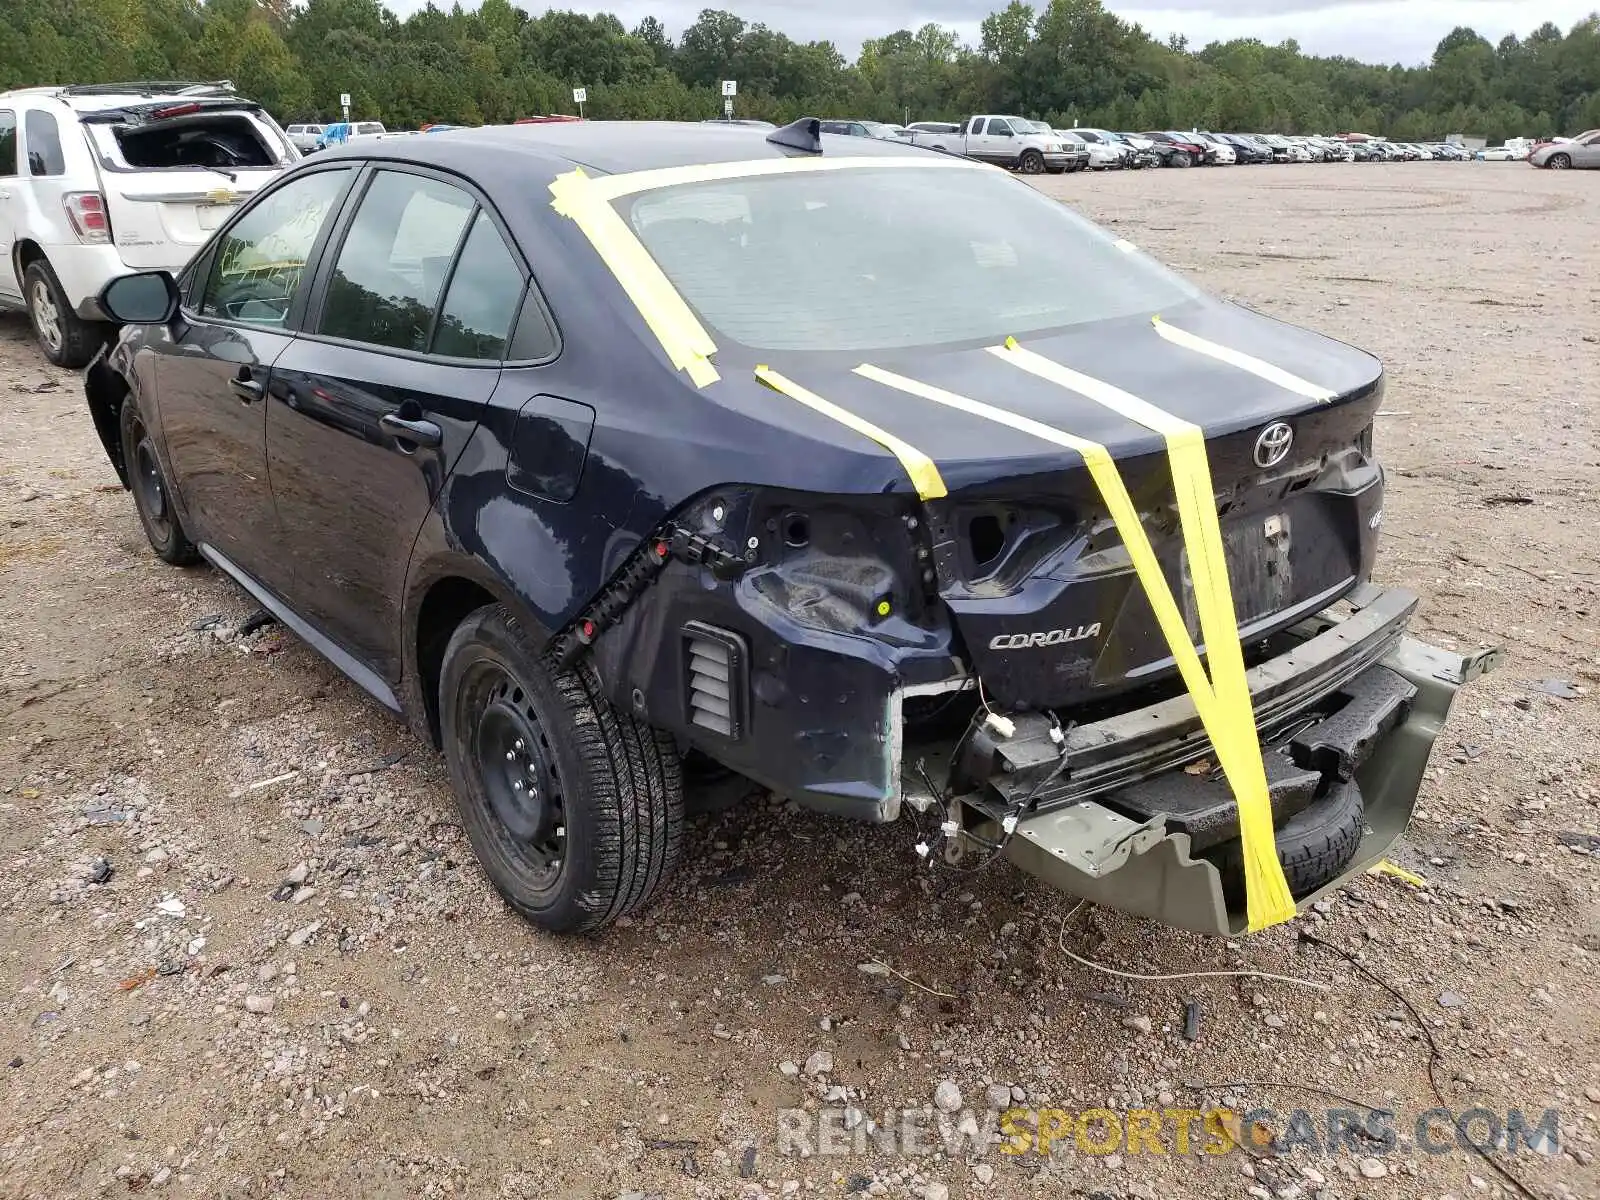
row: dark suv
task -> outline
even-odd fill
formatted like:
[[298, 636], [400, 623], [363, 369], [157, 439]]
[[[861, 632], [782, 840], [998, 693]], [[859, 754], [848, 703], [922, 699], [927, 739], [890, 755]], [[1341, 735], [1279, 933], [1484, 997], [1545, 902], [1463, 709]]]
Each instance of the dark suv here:
[[871, 822], [912, 821], [905, 852], [942, 869], [1000, 853], [1061, 888], [1191, 928], [1223, 933], [1270, 923], [1379, 857], [1405, 826], [1438, 724], [1473, 665], [1405, 638], [1413, 597], [1370, 586], [1384, 486], [1371, 438], [1384, 380], [1376, 359], [1345, 345], [1213, 299], [1022, 182], [967, 160], [868, 138], [824, 135], [813, 119], [775, 130], [594, 122], [456, 130], [410, 139], [363, 139], [301, 163], [239, 209], [178, 277], [148, 272], [114, 280], [100, 298], [129, 327], [85, 375], [89, 409], [157, 554], [175, 565], [209, 560], [444, 754], [466, 831], [487, 874], [518, 912], [553, 930], [596, 929], [654, 894], [680, 855], [686, 774], [715, 763], [814, 809]]

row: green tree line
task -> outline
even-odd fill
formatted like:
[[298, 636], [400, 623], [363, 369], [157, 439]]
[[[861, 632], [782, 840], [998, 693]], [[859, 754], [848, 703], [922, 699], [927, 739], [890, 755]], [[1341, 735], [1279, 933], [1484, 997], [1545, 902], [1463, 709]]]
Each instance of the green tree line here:
[[1593, 15], [1564, 32], [1551, 23], [1493, 44], [1464, 26], [1444, 37], [1427, 66], [1380, 65], [1304, 54], [1292, 39], [1275, 46], [1245, 38], [1191, 49], [1182, 36], [1160, 41], [1091, 0], [1051, 0], [1041, 10], [1017, 0], [983, 20], [978, 46], [965, 45], [952, 31], [933, 24], [867, 41], [853, 63], [828, 41], [802, 42], [724, 10], [706, 10], [674, 41], [654, 17], [629, 30], [615, 15], [549, 11], [535, 17], [505, 0], [486, 0], [476, 9], [427, 7], [402, 20], [375, 0], [5, 0], [0, 41], [0, 87], [137, 79], [230, 79], [284, 122], [336, 118], [339, 93], [351, 92], [354, 116], [381, 119], [396, 129], [434, 122], [477, 124], [573, 110], [571, 88], [584, 85], [592, 118], [695, 119], [720, 112], [720, 79], [739, 81], [738, 115], [785, 121], [804, 114], [889, 120], [952, 119], [976, 110], [1009, 112], [1051, 122], [1126, 129], [1199, 128], [1294, 133], [1365, 131], [1409, 141], [1460, 132], [1491, 138], [1569, 134], [1600, 125], [1600, 17]]

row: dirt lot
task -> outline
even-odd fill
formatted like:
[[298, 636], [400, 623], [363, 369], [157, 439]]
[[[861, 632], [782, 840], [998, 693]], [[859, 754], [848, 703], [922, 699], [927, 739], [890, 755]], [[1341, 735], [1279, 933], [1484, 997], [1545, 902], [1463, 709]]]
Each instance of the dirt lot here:
[[[594, 942], [558, 943], [511, 918], [472, 865], [436, 758], [280, 628], [238, 635], [254, 607], [215, 573], [158, 564], [96, 441], [74, 375], [44, 367], [14, 316], [0, 321], [0, 1195], [54, 1200], [155, 1190], [205, 1196], [573, 1197], [790, 1195], [1383, 1198], [1600, 1195], [1600, 852], [1600, 717], [1600, 449], [1600, 179], [1491, 163], [1230, 169], [1051, 179], [1040, 185], [1228, 296], [1374, 349], [1391, 371], [1378, 442], [1392, 474], [1379, 575], [1424, 595], [1419, 632], [1455, 649], [1505, 644], [1509, 663], [1466, 695], [1440, 741], [1417, 820], [1395, 858], [1432, 888], [1372, 877], [1299, 923], [1237, 943], [1207, 941], [1095, 911], [1075, 915], [1063, 944], [1107, 966], [1147, 973], [1254, 968], [1315, 982], [1325, 991], [1248, 977], [1135, 982], [1081, 967], [1058, 948], [1070, 904], [1004, 865], [964, 878], [919, 869], [909, 828], [853, 829], [762, 801], [695, 822], [687, 865], [657, 909]], [[1086, 1153], [1069, 1134], [1050, 1158], [961, 1145], [961, 1108], [985, 1131], [1006, 1087], [1038, 1108], [1272, 1108], [1275, 1133], [1301, 1108], [1326, 1140], [1326, 1109], [1393, 1108], [1397, 1144], [1185, 1154]], [[960, 1089], [950, 1150], [907, 1157], [872, 1149], [842, 1157], [783, 1154], [778, 1110], [845, 1104], [877, 1120], [953, 1099], [943, 1080]], [[1470, 1152], [1428, 1153], [1411, 1140], [1418, 1113], [1437, 1107], [1559, 1113], [1560, 1151], [1493, 1155], [1528, 1191]], [[1438, 1043], [1437, 1065], [1413, 1015], [1374, 976], [1404, 994]], [[1301, 928], [1358, 957], [1370, 976], [1326, 948], [1296, 940]], [[1201, 1010], [1197, 1041], [1182, 1036], [1187, 1000]]]

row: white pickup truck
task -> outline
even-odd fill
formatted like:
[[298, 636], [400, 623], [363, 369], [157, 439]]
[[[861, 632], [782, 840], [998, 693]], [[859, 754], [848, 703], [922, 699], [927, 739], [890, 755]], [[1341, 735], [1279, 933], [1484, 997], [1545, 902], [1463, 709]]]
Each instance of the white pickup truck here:
[[931, 130], [921, 125], [910, 126], [913, 144], [1000, 165], [1027, 174], [1065, 172], [1078, 156], [1071, 154], [1057, 136], [1034, 132], [1033, 123], [1019, 117], [1000, 115], [979, 115], [970, 117], [958, 124]]

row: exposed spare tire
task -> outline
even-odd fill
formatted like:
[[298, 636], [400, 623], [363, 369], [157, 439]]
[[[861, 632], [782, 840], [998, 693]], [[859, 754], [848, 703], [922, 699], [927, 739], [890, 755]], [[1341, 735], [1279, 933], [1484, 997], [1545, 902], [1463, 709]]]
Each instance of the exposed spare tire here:
[[[1359, 788], [1354, 782], [1336, 782], [1327, 794], [1290, 818], [1276, 833], [1276, 846], [1291, 893], [1297, 898], [1310, 894], [1338, 876], [1355, 857], [1363, 835], [1364, 811]], [[1207, 856], [1219, 869], [1225, 896], [1230, 908], [1245, 908], [1242, 841], [1233, 840], [1215, 849]]]

